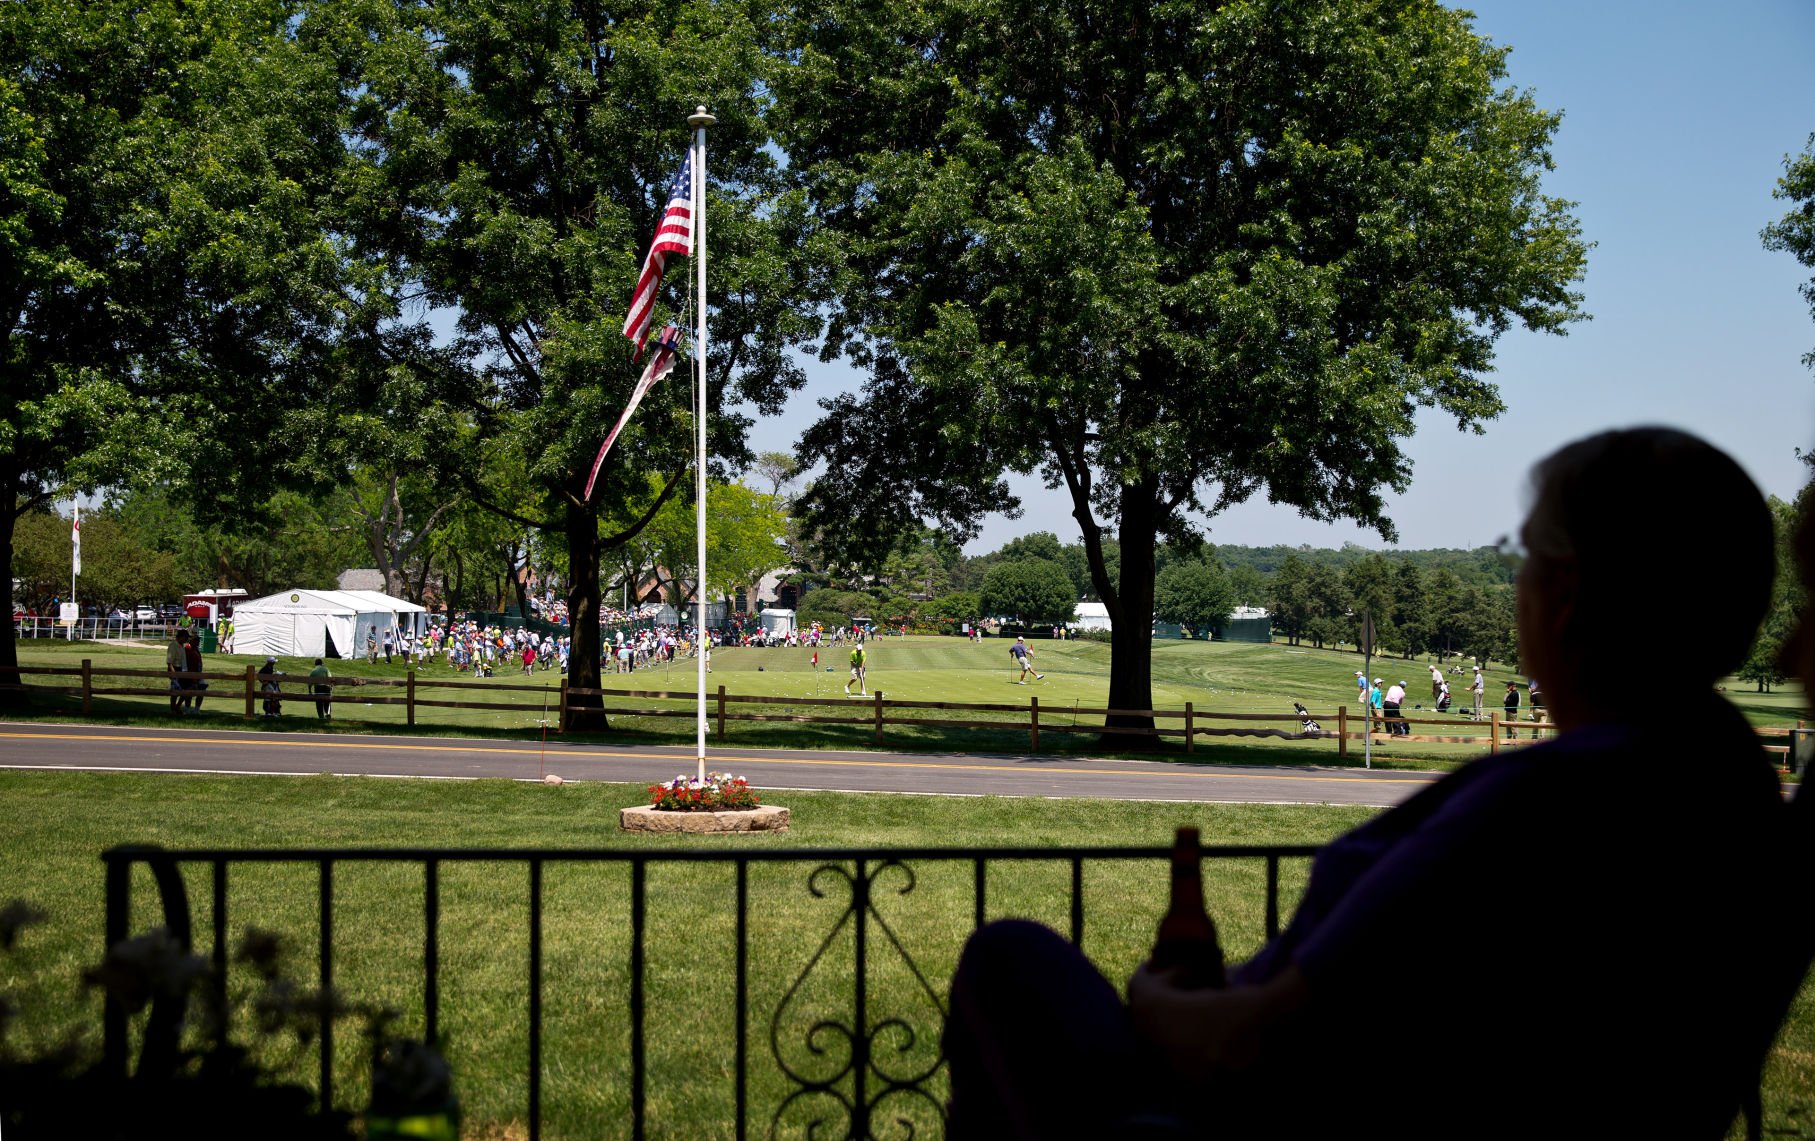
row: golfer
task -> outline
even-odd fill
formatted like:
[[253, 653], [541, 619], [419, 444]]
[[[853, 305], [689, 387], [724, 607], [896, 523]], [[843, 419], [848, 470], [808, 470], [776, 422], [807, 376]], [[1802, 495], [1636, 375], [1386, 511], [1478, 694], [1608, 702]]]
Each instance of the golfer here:
[[849, 656], [851, 677], [844, 687], [845, 695], [850, 697], [849, 688], [850, 684], [855, 683], [859, 685], [860, 691], [859, 696], [867, 696], [866, 682], [867, 670], [866, 652], [862, 643], [858, 643], [852, 649]]
[[1024, 637], [1018, 636], [1010, 651], [1020, 668], [1020, 676], [1016, 684], [1025, 685], [1028, 674], [1032, 673], [1036, 680], [1043, 680], [1043, 674], [1036, 673], [1031, 663], [1032, 652], [1025, 642]]

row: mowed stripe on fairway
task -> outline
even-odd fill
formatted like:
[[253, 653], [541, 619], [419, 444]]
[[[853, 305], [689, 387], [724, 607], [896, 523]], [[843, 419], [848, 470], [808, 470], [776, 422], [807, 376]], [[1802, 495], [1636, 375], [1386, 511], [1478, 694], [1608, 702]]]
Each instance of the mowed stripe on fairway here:
[[[517, 756], [528, 760], [532, 744], [513, 747], [373, 741], [324, 740], [274, 737], [250, 742], [243, 738], [188, 735], [0, 732], [0, 740], [77, 741], [104, 744], [140, 744], [193, 745], [218, 748], [255, 744], [262, 747], [392, 751], [441, 754], [464, 753]], [[1099, 777], [1173, 777], [1194, 775], [1235, 780], [1273, 780], [1351, 784], [1406, 781], [1428, 783], [1435, 778], [1419, 774], [1399, 774], [1368, 777], [1325, 774], [1242, 773], [1224, 770], [1194, 773], [1170, 765], [1163, 768], [1115, 768], [1041, 767], [1039, 773]], [[786, 766], [941, 770], [971, 772], [1027, 773], [1025, 766], [992, 764], [984, 762], [961, 763], [890, 758], [873, 760], [773, 754], [751, 750], [709, 752], [707, 757]], [[588, 750], [582, 754], [564, 753], [555, 760], [587, 760], [620, 759], [642, 761], [657, 759], [693, 759], [691, 753]], [[0, 764], [4, 768], [50, 767], [46, 766]]]

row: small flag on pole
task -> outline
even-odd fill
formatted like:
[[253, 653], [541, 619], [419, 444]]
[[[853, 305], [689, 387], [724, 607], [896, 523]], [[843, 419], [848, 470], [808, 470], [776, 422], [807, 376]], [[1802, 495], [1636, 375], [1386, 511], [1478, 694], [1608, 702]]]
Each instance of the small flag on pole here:
[[624, 335], [636, 343], [638, 358], [642, 354], [652, 321], [655, 298], [662, 280], [668, 255], [674, 253], [690, 256], [693, 248], [692, 155], [690, 150], [670, 186], [668, 202], [644, 263], [632, 297], [623, 330]]
[[650, 360], [638, 382], [625, 409], [604, 442], [594, 462], [582, 499], [590, 500], [598, 473], [609, 450], [646, 393], [653, 385], [671, 372], [675, 366], [679, 345], [679, 331], [674, 325], [666, 325], [658, 339], [657, 350]]
[[82, 572], [80, 523], [80, 514], [79, 501], [75, 501], [74, 506], [74, 518], [72, 526], [72, 543], [73, 547], [72, 574], [78, 577]]

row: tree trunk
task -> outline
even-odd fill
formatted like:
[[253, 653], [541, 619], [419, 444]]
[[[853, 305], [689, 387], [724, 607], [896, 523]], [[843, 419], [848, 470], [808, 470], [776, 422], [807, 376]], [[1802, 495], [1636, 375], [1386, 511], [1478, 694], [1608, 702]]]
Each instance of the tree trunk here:
[[[511, 577], [516, 602], [520, 619], [527, 623], [530, 617], [530, 609], [528, 603], [528, 589], [526, 583], [530, 568], [526, 560], [521, 571], [513, 567]], [[595, 566], [593, 577], [596, 585], [598, 576]], [[595, 585], [594, 598], [598, 599], [599, 593]], [[595, 614], [598, 603], [595, 601]]]
[[[1123, 487], [1118, 536], [1121, 547], [1120, 581], [1117, 594], [1119, 612], [1112, 616], [1108, 709], [1152, 710], [1151, 662], [1156, 540], [1154, 521], [1157, 489], [1149, 479]], [[1104, 734], [1103, 744], [1122, 750], [1156, 749], [1161, 742], [1158, 737], [1130, 734]], [[1106, 719], [1106, 726], [1153, 728], [1152, 716], [1110, 714]]]
[[[601, 686], [601, 632], [600, 625], [601, 587], [599, 571], [600, 547], [597, 516], [582, 506], [569, 501], [565, 509], [569, 556], [569, 584], [568, 605], [571, 642], [568, 673], [570, 689], [596, 689]], [[580, 731], [596, 731], [609, 729], [600, 695], [576, 694], [569, 696], [568, 728]]]

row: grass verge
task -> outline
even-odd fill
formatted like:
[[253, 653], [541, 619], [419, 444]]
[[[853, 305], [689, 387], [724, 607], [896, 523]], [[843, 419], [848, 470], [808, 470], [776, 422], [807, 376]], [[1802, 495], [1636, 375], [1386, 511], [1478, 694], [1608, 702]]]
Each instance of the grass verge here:
[[[1319, 843], [1367, 818], [1369, 810], [1325, 807], [1228, 806], [786, 793], [796, 826], [787, 836], [659, 837], [618, 833], [616, 809], [643, 800], [641, 787], [574, 783], [559, 789], [501, 781], [446, 783], [335, 777], [249, 778], [0, 772], [0, 899], [27, 896], [52, 915], [0, 963], [0, 989], [23, 1003], [14, 1040], [50, 1042], [71, 1027], [99, 1027], [98, 1005], [74, 981], [101, 950], [101, 849], [120, 842], [154, 842], [169, 846], [435, 846], [592, 848], [655, 852], [701, 847], [780, 848], [1122, 844], [1165, 845], [1176, 824], [1197, 823], [1210, 843]], [[583, 1138], [628, 1136], [629, 875], [624, 865], [547, 865], [544, 882], [544, 1136]], [[732, 870], [729, 865], [653, 864], [648, 879], [649, 1136], [681, 1138], [729, 1137], [732, 1117]], [[776, 1062], [821, 1073], [841, 1061], [837, 1035], [808, 1036], [817, 1019], [848, 1021], [852, 966], [841, 881], [812, 862], [753, 866], [750, 878], [751, 1130], [803, 1134], [806, 1104], [780, 1110], [787, 1091]], [[484, 1136], [520, 1136], [525, 1103], [527, 882], [522, 864], [449, 864], [442, 870], [442, 1024], [472, 1132]], [[345, 865], [336, 870], [335, 983], [352, 997], [399, 1006], [407, 1029], [420, 1030], [421, 874], [414, 868]], [[891, 870], [877, 881], [876, 907], [940, 997], [972, 918], [970, 866], [916, 866], [914, 882]], [[1163, 903], [1162, 865], [1087, 864], [1085, 949], [1115, 978], [1143, 955]], [[229, 884], [230, 926], [277, 929], [302, 949], [297, 974], [313, 977], [314, 867], [236, 868]], [[872, 934], [870, 1022], [900, 1015], [919, 1033], [889, 1044], [900, 1069], [932, 1056], [938, 1009], [879, 932]], [[1766, 1128], [1806, 1127], [1815, 1077], [1815, 1020], [1807, 987], [1768, 1070]], [[1040, 861], [992, 869], [987, 911], [1067, 923], [1070, 866]], [[1262, 941], [1262, 878], [1257, 865], [1213, 865], [1206, 880], [1232, 956], [1249, 954]], [[365, 1093], [357, 1040], [343, 1034], [336, 1050], [338, 1101], [355, 1106]], [[188, 881], [199, 932], [210, 929], [207, 882], [199, 873]], [[135, 929], [154, 924], [148, 879], [140, 878]], [[1302, 887], [1303, 867], [1286, 868], [1286, 906]], [[312, 1049], [289, 1056], [301, 1078], [314, 1073]], [[837, 930], [823, 958], [807, 971], [814, 950]]]

